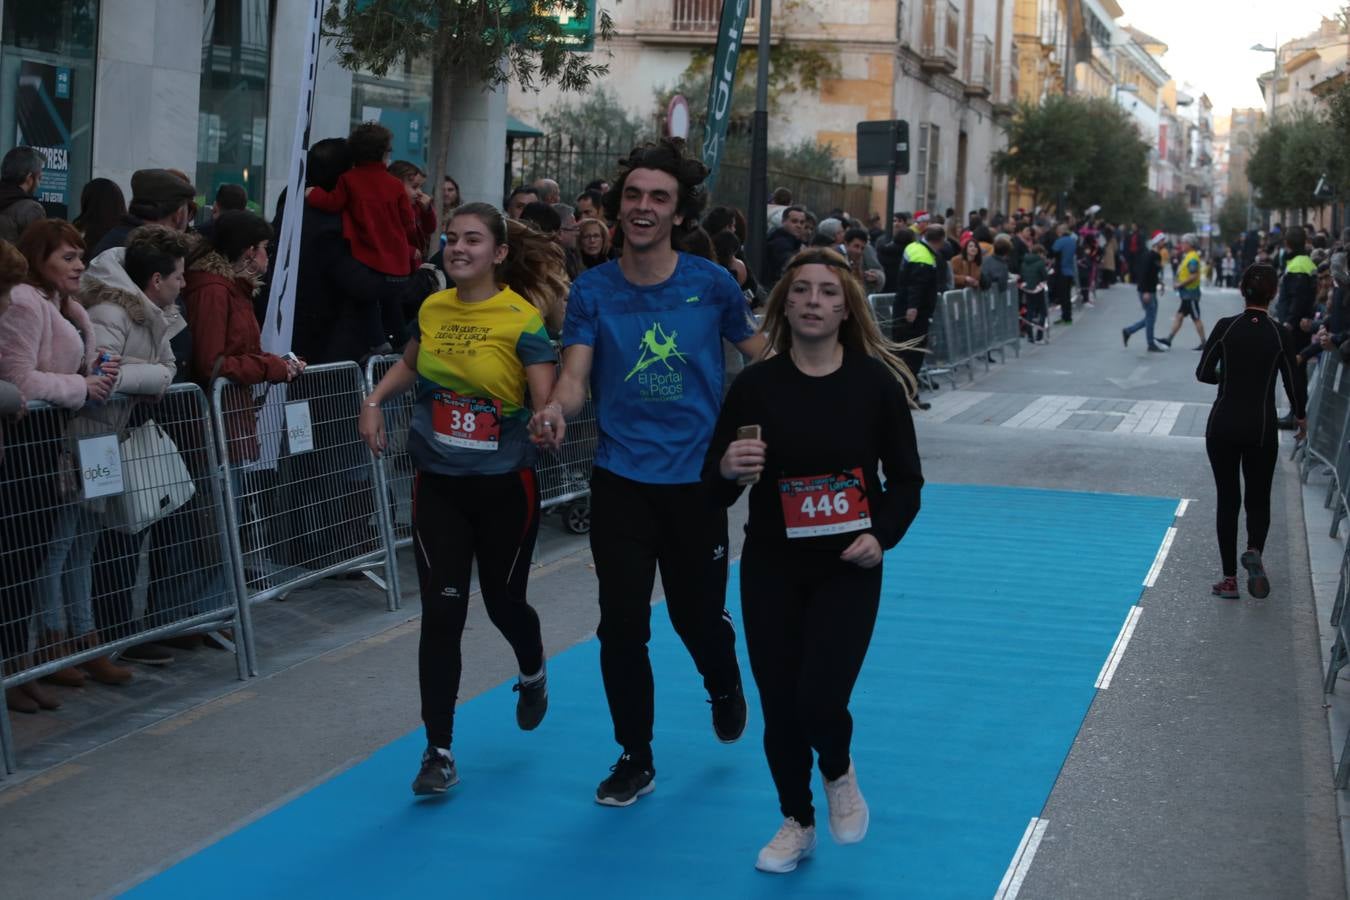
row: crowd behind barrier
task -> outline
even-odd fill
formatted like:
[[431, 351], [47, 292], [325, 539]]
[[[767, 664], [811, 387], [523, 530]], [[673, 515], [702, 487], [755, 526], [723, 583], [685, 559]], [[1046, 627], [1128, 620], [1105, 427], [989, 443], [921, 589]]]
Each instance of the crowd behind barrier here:
[[[99, 659], [129, 646], [165, 637], [211, 632], [234, 635], [239, 676], [246, 677], [248, 660], [236, 642], [249, 631], [238, 602], [220, 459], [206, 399], [196, 384], [173, 385], [158, 402], [145, 403], [119, 395], [75, 413], [40, 402], [29, 402], [25, 418], [0, 424], [6, 464], [0, 484], [0, 562], [3, 687], [9, 688]], [[0, 732], [6, 771], [14, 771], [15, 761], [7, 710], [0, 709]], [[104, 677], [116, 676], [117, 667], [105, 668]]]
[[[1296, 447], [1295, 458], [1299, 459], [1301, 477], [1305, 483], [1315, 469], [1322, 469], [1329, 477], [1325, 506], [1334, 513], [1329, 537], [1337, 539], [1341, 523], [1350, 508], [1350, 372], [1336, 352], [1318, 354], [1316, 371], [1310, 379], [1310, 392], [1307, 420], [1307, 438]], [[1345, 614], [1350, 594], [1350, 544], [1346, 544], [1339, 566], [1339, 578], [1329, 623], [1337, 630], [1324, 679], [1324, 692], [1334, 693], [1340, 671], [1350, 662], [1350, 617]], [[1348, 731], [1337, 764], [1335, 780], [1338, 789], [1350, 788], [1350, 731]]]
[[[1004, 362], [1009, 346], [1019, 358], [1023, 338], [1018, 291], [1011, 283], [1006, 289], [992, 288], [981, 290], [967, 288], [945, 292], [939, 296], [928, 335], [928, 350], [920, 378], [932, 387], [940, 377], [948, 379], [954, 388], [958, 384], [957, 373], [963, 371], [973, 382], [976, 364], [988, 371], [994, 353]], [[868, 303], [884, 334], [889, 335], [895, 319], [903, 313], [895, 309], [896, 294], [869, 294]]]
[[[120, 397], [76, 414], [33, 402], [25, 419], [0, 425], [14, 478], [0, 484], [4, 544], [0, 570], [5, 586], [0, 622], [5, 636], [3, 686], [9, 688], [150, 640], [212, 632], [235, 654], [240, 679], [259, 672], [250, 606], [337, 575], [363, 572], [384, 591], [388, 610], [398, 610], [401, 595], [396, 550], [411, 544], [412, 463], [407, 451], [412, 391], [385, 404], [388, 449], [377, 460], [356, 432], [359, 411], [366, 395], [399, 357], [376, 356], [363, 368], [352, 362], [315, 365], [290, 384], [243, 386], [217, 378], [208, 397], [194, 384], [175, 385], [157, 402]], [[938, 299], [925, 371], [931, 378], [988, 364], [992, 353], [1021, 352], [1017, 291], [950, 291]], [[543, 509], [559, 511], [564, 528], [577, 535], [589, 531], [589, 482], [598, 432], [589, 400], [558, 451], [541, 450], [537, 467]], [[7, 710], [0, 710], [0, 739], [7, 773], [17, 767]], [[873, 294], [868, 303], [888, 333], [895, 295]]]

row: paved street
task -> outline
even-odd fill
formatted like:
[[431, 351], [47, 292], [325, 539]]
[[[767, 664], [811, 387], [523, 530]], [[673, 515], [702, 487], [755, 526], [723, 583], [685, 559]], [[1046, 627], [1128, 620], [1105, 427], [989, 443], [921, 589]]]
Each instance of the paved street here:
[[[917, 423], [926, 476], [932, 482], [1005, 485], [1182, 498], [1174, 539], [1153, 584], [1141, 595], [1131, 637], [1109, 682], [1097, 695], [1040, 816], [1039, 846], [1020, 876], [1021, 898], [1344, 898], [1345, 882], [1320, 673], [1319, 644], [1300, 485], [1284, 451], [1274, 488], [1272, 530], [1266, 556], [1275, 589], [1268, 600], [1218, 601], [1208, 592], [1219, 571], [1213, 536], [1213, 491], [1201, 436], [1212, 388], [1195, 382], [1190, 324], [1169, 354], [1146, 354], [1142, 333], [1122, 349], [1119, 329], [1139, 315], [1132, 288], [1108, 290], [1049, 346], [1029, 348], [956, 391], [943, 388]], [[85, 896], [123, 889], [288, 800], [418, 726], [416, 687], [417, 600], [409, 595], [402, 614], [380, 612], [379, 595], [359, 582], [328, 582], [257, 610], [263, 677], [240, 684], [226, 654], [196, 651], [164, 673], [143, 673], [123, 692], [94, 688], [56, 715], [16, 718], [22, 773], [0, 784], [0, 842], [11, 851], [0, 873], [0, 895], [8, 897]], [[554, 521], [531, 585], [550, 655], [594, 637], [595, 581], [584, 539], [564, 536]], [[511, 654], [475, 602], [465, 638], [464, 701], [514, 676]], [[1000, 666], [997, 625], [971, 622], [963, 666]], [[1204, 302], [1210, 322], [1240, 307], [1236, 291], [1209, 291]], [[1177, 300], [1164, 296], [1159, 327], [1165, 330]], [[979, 715], [980, 697], [974, 696], [952, 716]]]

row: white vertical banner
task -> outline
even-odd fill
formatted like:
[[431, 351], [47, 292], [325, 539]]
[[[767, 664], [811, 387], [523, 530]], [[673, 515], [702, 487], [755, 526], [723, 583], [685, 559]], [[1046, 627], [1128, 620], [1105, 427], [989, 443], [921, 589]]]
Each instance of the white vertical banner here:
[[298, 273], [298, 256], [303, 216], [307, 158], [315, 93], [323, 0], [309, 0], [311, 8], [308, 33], [304, 45], [304, 53], [286, 193], [286, 204], [280, 224], [275, 258], [271, 261], [272, 275], [266, 315], [262, 328], [262, 348], [270, 353], [283, 354], [290, 350], [293, 330], [295, 297], [295, 279]]
[[[286, 204], [280, 220], [275, 257], [269, 261], [272, 273], [266, 315], [261, 328], [261, 343], [263, 350], [280, 355], [289, 352], [292, 340], [301, 230], [303, 218], [307, 160], [317, 75], [318, 51], [324, 0], [308, 0], [311, 6], [308, 31], [304, 44], [304, 52], [286, 192]], [[244, 466], [249, 469], [275, 469], [280, 455], [286, 393], [284, 384], [268, 389], [261, 385], [254, 391], [266, 390], [264, 405], [256, 412], [261, 455], [257, 461]]]

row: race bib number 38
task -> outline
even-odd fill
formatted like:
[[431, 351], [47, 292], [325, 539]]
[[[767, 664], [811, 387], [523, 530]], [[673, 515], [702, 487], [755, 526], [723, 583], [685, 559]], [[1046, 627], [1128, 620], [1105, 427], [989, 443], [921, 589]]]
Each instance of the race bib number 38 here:
[[500, 435], [501, 404], [499, 400], [462, 396], [450, 390], [437, 390], [432, 397], [432, 423], [435, 440], [443, 444], [471, 450], [488, 451], [497, 451]]
[[845, 472], [816, 476], [781, 478], [778, 483], [787, 537], [791, 539], [823, 536], [864, 530], [871, 527], [870, 515], [865, 482], [860, 468], [854, 468]]

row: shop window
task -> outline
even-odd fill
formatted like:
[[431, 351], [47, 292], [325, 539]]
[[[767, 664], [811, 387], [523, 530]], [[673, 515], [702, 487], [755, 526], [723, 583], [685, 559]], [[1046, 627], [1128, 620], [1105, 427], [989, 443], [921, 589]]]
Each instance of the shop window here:
[[79, 192], [91, 176], [95, 58], [99, 8], [98, 0], [46, 0], [42, 2], [12, 2], [3, 4], [3, 24], [0, 28], [0, 154], [22, 143], [34, 147], [44, 156], [45, 165], [37, 196], [53, 217], [72, 218], [78, 215]]
[[220, 185], [240, 184], [248, 194], [250, 210], [261, 213], [264, 194], [271, 39], [276, 0], [205, 0], [204, 8], [198, 139], [198, 162], [194, 181], [199, 192], [199, 206], [210, 205]]
[[353, 126], [368, 121], [376, 121], [388, 128], [393, 136], [392, 160], [406, 160], [426, 169], [430, 136], [431, 76], [430, 61], [423, 56], [409, 63], [394, 64], [384, 77], [377, 77], [367, 71], [357, 71], [353, 77], [351, 122]]

